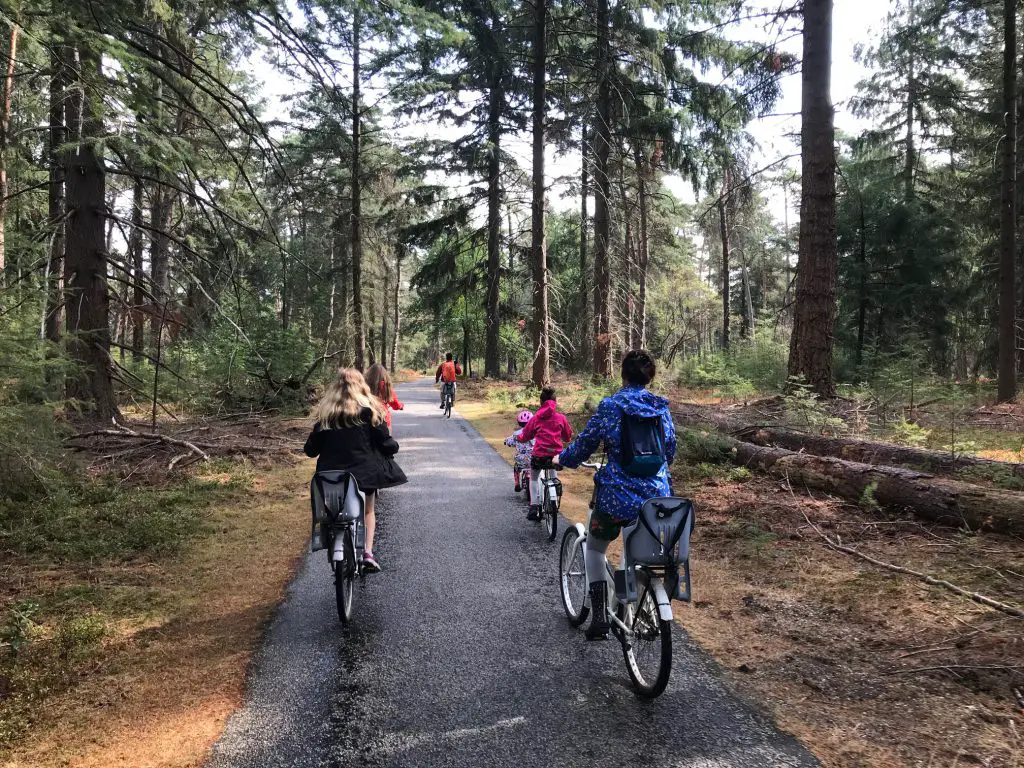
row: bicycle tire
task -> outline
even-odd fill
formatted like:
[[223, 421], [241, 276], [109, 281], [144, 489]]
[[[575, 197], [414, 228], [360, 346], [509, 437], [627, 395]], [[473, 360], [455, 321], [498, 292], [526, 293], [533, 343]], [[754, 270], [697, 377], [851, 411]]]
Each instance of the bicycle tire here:
[[544, 508], [543, 517], [548, 541], [551, 542], [555, 540], [558, 528], [558, 508], [552, 500], [547, 499]]
[[358, 572], [352, 527], [346, 527], [342, 534], [344, 536], [343, 545], [344, 551], [343, 560], [335, 569], [335, 581], [336, 605], [340, 621], [344, 624], [348, 624], [352, 619], [354, 596], [354, 583]]
[[[588, 586], [586, 576], [583, 547], [583, 537], [579, 536], [578, 529], [573, 526], [564, 531], [560, 553], [559, 574], [560, 591], [564, 610], [571, 626], [578, 627], [585, 622], [589, 614], [590, 609], [586, 602]], [[577, 598], [573, 593], [573, 585], [580, 593]], [[569, 577], [573, 577], [572, 583]]]
[[[625, 664], [636, 693], [642, 698], [652, 699], [661, 695], [667, 686], [671, 674], [672, 654], [672, 621], [661, 619], [652, 590], [645, 584], [638, 601], [634, 604], [637, 609], [628, 625], [634, 636], [632, 643], [627, 643], [623, 634], [620, 638]], [[655, 650], [651, 648], [656, 664], [653, 674], [648, 674], [641, 670], [637, 658], [639, 649], [644, 647], [639, 642], [649, 642], [648, 638], [657, 638], [659, 647]], [[620, 618], [624, 615], [620, 610]]]

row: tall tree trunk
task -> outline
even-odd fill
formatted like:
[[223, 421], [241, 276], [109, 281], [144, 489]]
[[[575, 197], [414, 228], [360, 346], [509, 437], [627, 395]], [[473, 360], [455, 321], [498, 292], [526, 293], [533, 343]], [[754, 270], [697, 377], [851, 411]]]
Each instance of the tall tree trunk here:
[[598, 87], [596, 124], [594, 133], [595, 167], [594, 174], [596, 185], [594, 215], [594, 351], [593, 370], [596, 375], [607, 377], [611, 374], [609, 237], [610, 229], [609, 205], [611, 189], [609, 167], [612, 109], [611, 74], [611, 60], [608, 0], [596, 0], [597, 70]]
[[635, 305], [633, 295], [635, 259], [635, 250], [634, 235], [632, 226], [633, 216], [633, 206], [628, 197], [624, 173], [626, 161], [625, 144], [619, 146], [618, 180], [623, 222], [623, 245], [622, 250], [623, 268], [619, 273], [625, 277], [624, 292], [621, 303], [623, 307], [623, 322], [626, 330], [624, 342], [627, 350], [633, 350], [635, 341]]
[[[70, 154], [66, 178], [69, 217], [67, 235], [67, 325], [71, 358], [81, 367], [81, 375], [67, 377], [67, 397], [86, 404], [98, 420], [108, 421], [118, 414], [113, 389], [110, 366], [109, 316], [104, 229], [105, 210], [105, 175], [103, 165], [97, 151], [97, 143], [104, 134], [101, 110], [102, 100], [95, 94], [84, 100], [84, 115], [81, 140], [75, 152]], [[102, 79], [101, 55], [84, 46], [80, 51], [81, 83]]]
[[151, 347], [155, 350], [157, 346], [157, 334], [162, 333], [163, 325], [160, 315], [170, 298], [169, 239], [168, 235], [171, 225], [173, 210], [172, 190], [163, 184], [156, 184], [151, 194], [151, 205], [150, 222], [152, 230], [150, 253], [150, 281], [155, 306], [150, 314], [151, 336]]
[[836, 202], [835, 178], [834, 118], [830, 95], [832, 22], [833, 0], [804, 0], [804, 13], [802, 83], [802, 186], [794, 325], [790, 346], [788, 372], [791, 377], [804, 377], [819, 395], [830, 398], [835, 395], [833, 357], [837, 286]]
[[132, 205], [132, 227], [128, 243], [128, 255], [130, 262], [133, 287], [132, 335], [131, 346], [134, 360], [139, 363], [144, 357], [144, 315], [142, 308], [145, 303], [143, 255], [144, 193], [144, 182], [140, 179], [136, 179], [133, 186]]
[[647, 289], [650, 255], [648, 222], [649, 217], [647, 177], [651, 167], [638, 145], [634, 153], [638, 183], [639, 219], [640, 234], [639, 239], [639, 257], [638, 270], [639, 274], [638, 303], [636, 311], [638, 323], [637, 346], [642, 349], [647, 349]]
[[287, 331], [290, 325], [291, 315], [291, 303], [289, 275], [289, 255], [288, 250], [294, 242], [294, 232], [290, 217], [286, 216], [285, 223], [286, 237], [284, 246], [280, 248], [281, 276], [280, 305], [280, 319], [282, 331]]
[[401, 327], [400, 295], [401, 283], [401, 267], [405, 254], [405, 246], [400, 243], [396, 252], [394, 289], [393, 296], [393, 332], [391, 348], [389, 370], [393, 375], [396, 371], [396, 365]]
[[[500, 172], [501, 116], [504, 109], [504, 93], [501, 72], [497, 61], [490, 61], [491, 70], [488, 97], [488, 120], [487, 125], [488, 145], [488, 193], [487, 294], [486, 298], [484, 376], [497, 378], [500, 374], [500, 239], [501, 217]], [[494, 33], [498, 34], [498, 20], [494, 18]]]
[[391, 292], [391, 269], [385, 266], [383, 289], [381, 293], [380, 332], [380, 352], [378, 360], [382, 366], [387, 367], [388, 357], [387, 353], [389, 348], [388, 341], [388, 303]]
[[1015, 0], [1004, 0], [1003, 100], [1005, 135], [1001, 144], [1003, 167], [1000, 207], [1001, 223], [999, 286], [998, 381], [997, 394], [999, 402], [1008, 402], [1015, 398], [1017, 391], [1016, 368], [1016, 141], [1016, 83], [1017, 25]]
[[546, 385], [550, 379], [550, 360], [547, 250], [545, 230], [545, 210], [546, 204], [545, 173], [546, 67], [546, 32], [547, 0], [534, 0], [535, 10], [533, 52], [533, 137], [532, 222], [531, 245], [533, 274], [534, 336], [533, 381], [538, 388]]
[[729, 205], [728, 197], [729, 193], [729, 175], [727, 170], [723, 175], [723, 185], [722, 194], [718, 201], [721, 245], [722, 249], [722, 271], [721, 275], [723, 320], [722, 329], [722, 349], [727, 351], [730, 347], [730, 330], [731, 308], [730, 283], [730, 236]]
[[4, 80], [2, 114], [0, 118], [0, 274], [4, 270], [6, 259], [6, 244], [5, 240], [6, 220], [9, 198], [8, 167], [8, 153], [10, 142], [10, 122], [12, 111], [14, 83], [14, 74], [20, 28], [18, 24], [12, 24], [7, 55], [6, 76]]
[[348, 235], [350, 228], [344, 214], [340, 212], [335, 218], [332, 225], [333, 251], [335, 255], [335, 267], [332, 274], [332, 280], [337, 293], [334, 309], [334, 316], [340, 318], [339, 335], [339, 347], [342, 351], [339, 360], [340, 364], [347, 366], [352, 364], [350, 337], [350, 323], [349, 302], [351, 279], [349, 240]]
[[588, 168], [590, 150], [587, 138], [587, 123], [583, 121], [581, 127], [581, 194], [579, 248], [579, 260], [581, 296], [581, 313], [580, 324], [582, 331], [580, 337], [580, 358], [586, 365], [591, 359], [591, 340], [593, 332], [591, 320], [591, 289], [588, 264], [588, 241], [589, 231], [588, 198], [589, 187]]
[[66, 48], [56, 47], [51, 54], [51, 74], [49, 86], [49, 123], [48, 146], [49, 172], [48, 195], [48, 220], [53, 230], [49, 246], [49, 257], [43, 330], [45, 338], [56, 343], [60, 338], [61, 303], [62, 287], [61, 273], [65, 250], [64, 195], [64, 161], [62, 154], [66, 140], [65, 115], [67, 72], [65, 58]]
[[[917, 91], [915, 67], [916, 62], [913, 38], [908, 40], [909, 51], [907, 64], [908, 68], [908, 83], [906, 109], [905, 161], [904, 170], [904, 188], [905, 202], [909, 203], [914, 198], [915, 190], [916, 152], [914, 130], [915, 124]], [[909, 0], [907, 25], [907, 29], [915, 29], [915, 0]]]
[[866, 228], [866, 217], [862, 191], [858, 191], [860, 212], [859, 229], [859, 251], [858, 255], [859, 279], [859, 294], [856, 349], [855, 356], [855, 363], [859, 374], [863, 363], [863, 353], [865, 341], [865, 331], [868, 300], [867, 281]]
[[360, 55], [361, 13], [357, 5], [353, 13], [353, 94], [351, 196], [351, 258], [352, 280], [352, 310], [354, 325], [354, 355], [355, 367], [360, 370], [365, 369], [365, 347], [366, 343], [364, 326], [362, 292], [361, 189], [361, 156]]

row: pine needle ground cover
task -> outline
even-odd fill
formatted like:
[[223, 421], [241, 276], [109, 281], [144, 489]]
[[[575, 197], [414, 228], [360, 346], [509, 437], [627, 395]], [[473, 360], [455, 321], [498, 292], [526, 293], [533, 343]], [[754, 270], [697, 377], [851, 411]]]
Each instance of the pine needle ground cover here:
[[[808, 520], [829, 536], [874, 558], [944, 578], [961, 586], [1018, 606], [1024, 605], [1024, 542], [1012, 537], [964, 532], [885, 512], [872, 505], [828, 497], [725, 463], [712, 435], [686, 431], [674, 470], [676, 489], [696, 499], [698, 515], [693, 541], [694, 604], [676, 607], [680, 626], [715, 657], [735, 690], [803, 741], [830, 768], [862, 767], [982, 765], [1016, 768], [1024, 758], [1024, 737], [1019, 728], [1021, 687], [1024, 683], [1024, 625], [1021, 620], [827, 548]], [[493, 384], [464, 388], [459, 409], [509, 462], [513, 454], [501, 441], [513, 431], [515, 410], [536, 404], [519, 385]], [[584, 521], [592, 487], [590, 471], [567, 471], [560, 474], [564, 486], [563, 513], [571, 520]], [[559, 401], [579, 428], [587, 419], [582, 407], [591, 385], [559, 380]]]
[[[76, 489], [25, 504], [3, 506], [0, 609], [0, 764], [8, 768], [85, 766], [198, 766], [242, 696], [245, 670], [265, 625], [299, 562], [308, 531], [308, 467], [293, 461], [285, 450], [255, 460], [219, 458], [167, 475], [167, 459], [154, 460], [150, 450], [132, 456], [149, 474], [134, 473], [132, 464], [116, 470], [102, 449], [87, 455], [93, 464], [102, 459], [103, 474]], [[304, 426], [273, 419], [264, 426], [281, 441], [302, 431]], [[199, 433], [214, 442], [221, 437], [209, 430]]]

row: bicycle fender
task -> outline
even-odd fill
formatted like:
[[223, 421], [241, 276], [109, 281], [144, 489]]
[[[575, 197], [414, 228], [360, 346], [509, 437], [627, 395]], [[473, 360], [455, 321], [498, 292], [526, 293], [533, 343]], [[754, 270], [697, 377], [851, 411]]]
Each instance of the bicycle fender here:
[[573, 527], [576, 529], [578, 537], [582, 537], [586, 535], [586, 530], [583, 525], [579, 523], [575, 523]]
[[673, 620], [673, 615], [670, 601], [663, 583], [659, 580], [653, 580], [651, 587], [658, 609], [659, 615], [662, 620], [669, 621]]

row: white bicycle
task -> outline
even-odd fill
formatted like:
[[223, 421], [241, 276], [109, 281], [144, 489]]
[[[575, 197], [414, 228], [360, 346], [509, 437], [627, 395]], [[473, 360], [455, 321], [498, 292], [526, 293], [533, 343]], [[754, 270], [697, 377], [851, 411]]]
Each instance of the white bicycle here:
[[[641, 507], [637, 521], [622, 530], [623, 542], [621, 562], [617, 570], [606, 567], [608, 623], [614, 636], [619, 640], [628, 672], [637, 694], [645, 698], [655, 698], [665, 690], [671, 673], [673, 616], [671, 599], [689, 602], [691, 598], [689, 555], [689, 541], [694, 519], [694, 507], [690, 499], [675, 497], [662, 497], [648, 500]], [[560, 553], [560, 589], [564, 609], [571, 625], [579, 628], [587, 619], [591, 609], [588, 599], [589, 578], [586, 569], [587, 528], [578, 523], [564, 531]], [[599, 464], [584, 463], [587, 468], [600, 469]]]
[[548, 541], [554, 541], [557, 533], [560, 504], [563, 491], [561, 482], [554, 467], [538, 469], [531, 469], [531, 472], [537, 472], [540, 479], [541, 490], [540, 519], [543, 521]]

